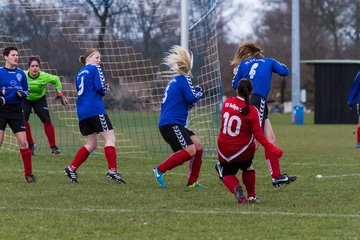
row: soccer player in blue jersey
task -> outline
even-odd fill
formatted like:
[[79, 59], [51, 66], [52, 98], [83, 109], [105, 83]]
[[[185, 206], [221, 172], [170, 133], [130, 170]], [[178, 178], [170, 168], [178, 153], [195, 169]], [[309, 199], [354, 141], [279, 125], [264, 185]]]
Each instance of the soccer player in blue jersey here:
[[360, 102], [360, 72], [358, 72], [353, 83], [348, 99], [348, 106], [351, 111], [356, 103], [356, 107], [358, 118], [358, 122], [356, 135], [357, 137], [357, 142], [355, 143], [355, 147], [360, 148], [360, 110], [359, 106]]
[[117, 155], [115, 146], [116, 140], [112, 124], [105, 110], [104, 104], [102, 100], [103, 96], [109, 92], [109, 85], [106, 81], [104, 71], [100, 65], [101, 61], [101, 53], [95, 49], [90, 49], [85, 51], [85, 54], [80, 56], [79, 61], [86, 66], [80, 70], [76, 79], [77, 95], [78, 95], [76, 104], [77, 108], [77, 113], [79, 121], [79, 126], [81, 134], [86, 137], [86, 144], [79, 149], [70, 165], [64, 169], [64, 171], [73, 183], [78, 183], [77, 175], [76, 171], [80, 166], [97, 147], [98, 143], [97, 135], [100, 134], [105, 142], [104, 152], [108, 165], [108, 171], [105, 176], [119, 183], [125, 183], [122, 177], [117, 171]]
[[187, 183], [187, 187], [192, 188], [198, 188], [205, 187], [198, 182], [202, 159], [203, 149], [202, 144], [192, 131], [187, 128], [186, 124], [188, 113], [192, 106], [202, 98], [203, 94], [201, 87], [197, 86], [193, 88], [190, 70], [191, 71], [193, 64], [193, 58], [192, 54], [181, 46], [173, 46], [170, 50], [169, 54], [165, 57], [164, 62], [175, 74], [164, 90], [161, 108], [161, 112], [158, 126], [161, 134], [164, 139], [171, 147], [174, 153], [170, 157], [160, 164], [154, 167], [153, 171], [156, 179], [162, 188], [166, 188], [166, 183], [164, 177], [164, 173], [182, 164], [189, 160], [189, 175]]
[[[267, 99], [271, 88], [271, 81], [273, 72], [278, 74], [281, 76], [285, 76], [289, 75], [289, 71], [288, 67], [272, 58], [268, 58], [264, 57], [262, 48], [254, 42], [247, 39], [246, 41], [242, 42], [233, 57], [231, 64], [235, 66], [233, 82], [232, 83], [232, 87], [235, 91], [241, 78], [245, 78], [250, 79], [253, 85], [253, 93], [251, 99], [251, 104], [255, 106], [259, 112], [260, 120], [265, 135], [271, 143], [275, 144], [275, 135], [270, 121], [268, 115]], [[272, 177], [272, 184], [275, 186], [279, 186], [282, 184], [287, 184], [297, 179], [297, 176], [289, 176], [285, 174], [281, 174], [279, 159], [276, 155], [265, 149], [265, 157], [267, 161], [270, 173]]]
[[3, 55], [5, 62], [5, 66], [0, 68], [0, 146], [4, 139], [4, 134], [6, 125], [9, 125], [16, 137], [23, 163], [25, 176], [25, 180], [29, 183], [36, 183], [36, 179], [32, 172], [32, 157], [26, 137], [26, 130], [24, 117], [21, 103], [22, 99], [27, 97], [28, 91], [28, 86], [26, 76], [24, 72], [17, 68], [19, 56], [18, 55], [18, 49], [15, 47], [8, 47], [3, 50]]

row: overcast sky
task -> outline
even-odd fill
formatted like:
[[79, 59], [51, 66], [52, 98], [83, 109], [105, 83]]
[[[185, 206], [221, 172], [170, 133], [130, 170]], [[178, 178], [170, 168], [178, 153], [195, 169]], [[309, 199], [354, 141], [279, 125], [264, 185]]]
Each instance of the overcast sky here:
[[261, 8], [260, 0], [233, 0], [236, 4], [240, 3], [243, 7], [241, 11], [239, 13], [238, 18], [230, 23], [229, 24], [233, 32], [239, 32], [243, 33], [240, 35], [245, 35], [250, 34], [252, 33], [252, 29], [251, 22], [256, 18], [258, 10]]

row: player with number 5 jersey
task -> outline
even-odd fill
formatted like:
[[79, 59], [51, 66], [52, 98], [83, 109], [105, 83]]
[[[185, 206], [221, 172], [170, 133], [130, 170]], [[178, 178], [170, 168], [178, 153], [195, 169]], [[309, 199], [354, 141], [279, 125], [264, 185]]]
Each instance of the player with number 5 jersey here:
[[98, 143], [97, 135], [99, 134], [105, 141], [104, 152], [108, 165], [108, 170], [106, 176], [118, 183], [125, 183], [122, 177], [117, 171], [117, 155], [115, 146], [116, 140], [112, 124], [105, 110], [105, 107], [102, 98], [109, 90], [109, 85], [106, 81], [104, 71], [100, 65], [101, 61], [101, 53], [95, 49], [90, 49], [85, 51], [85, 54], [80, 56], [79, 61], [86, 66], [80, 70], [76, 79], [77, 94], [78, 94], [76, 105], [80, 131], [82, 135], [86, 137], [86, 144], [79, 149], [70, 165], [64, 169], [65, 173], [73, 183], [78, 183], [77, 175], [76, 171], [80, 166], [97, 147]]
[[[234, 71], [234, 76], [232, 84], [232, 88], [236, 90], [240, 79], [245, 78], [249, 79], [252, 83], [253, 87], [253, 93], [250, 100], [251, 104], [255, 106], [258, 110], [263, 131], [266, 137], [271, 143], [275, 144], [275, 135], [270, 121], [268, 115], [267, 99], [271, 88], [271, 81], [273, 72], [283, 76], [289, 75], [289, 70], [287, 66], [271, 58], [265, 58], [263, 54], [263, 49], [253, 41], [247, 40], [242, 42], [233, 57], [231, 64], [235, 66]], [[273, 186], [277, 187], [283, 184], [287, 184], [295, 180], [297, 176], [289, 176], [281, 174], [279, 159], [266, 149], [265, 150], [265, 157], [268, 164]]]
[[193, 58], [192, 53], [180, 46], [175, 45], [171, 48], [169, 54], [165, 57], [164, 62], [175, 74], [165, 88], [162, 101], [160, 117], [158, 126], [161, 134], [164, 139], [171, 147], [174, 153], [167, 159], [152, 169], [156, 180], [162, 188], [166, 188], [167, 185], [164, 178], [164, 174], [168, 171], [188, 161], [189, 161], [189, 174], [187, 184], [187, 188], [200, 188], [205, 187], [197, 181], [199, 177], [202, 160], [203, 149], [202, 144], [192, 131], [186, 127], [186, 123], [189, 110], [193, 107], [195, 103], [201, 100], [203, 92], [200, 86], [193, 87], [192, 83], [191, 72], [193, 64]]

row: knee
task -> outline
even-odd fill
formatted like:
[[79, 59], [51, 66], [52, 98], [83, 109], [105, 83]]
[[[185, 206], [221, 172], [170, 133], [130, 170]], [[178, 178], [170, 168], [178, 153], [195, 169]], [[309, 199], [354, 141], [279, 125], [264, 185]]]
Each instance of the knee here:
[[97, 145], [98, 144], [90, 143], [92, 144], [88, 143], [84, 145], [85, 147], [90, 153], [94, 151], [95, 149], [96, 151]]
[[275, 145], [276, 140], [276, 136], [273, 134], [272, 134], [268, 136], [268, 141]]
[[196, 148], [194, 144], [193, 144], [189, 146], [184, 149], [184, 151], [186, 151], [188, 153], [193, 157], [195, 156], [196, 152]]

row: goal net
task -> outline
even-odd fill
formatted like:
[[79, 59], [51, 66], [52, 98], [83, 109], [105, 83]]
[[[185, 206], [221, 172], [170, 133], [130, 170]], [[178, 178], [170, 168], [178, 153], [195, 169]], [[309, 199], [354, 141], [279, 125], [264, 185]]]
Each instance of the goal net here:
[[[172, 76], [161, 62], [166, 53], [172, 45], [180, 45], [180, 1], [162, 0], [86, 1], [65, 0], [59, 1], [47, 0], [37, 1], [9, 0], [0, 2], [0, 48], [15, 46], [19, 49], [19, 68], [26, 70], [29, 57], [36, 56], [41, 60], [40, 70], [59, 76], [63, 86], [63, 92], [69, 99], [69, 103], [66, 107], [55, 101], [55, 94], [53, 85], [47, 85], [47, 99], [56, 134], [56, 143], [63, 153], [74, 154], [85, 142], [79, 131], [76, 113], [76, 88], [74, 83], [77, 73], [82, 66], [78, 61], [79, 55], [89, 48], [98, 48], [102, 54], [102, 64], [105, 71], [107, 80], [111, 85], [111, 90], [103, 99], [115, 130], [119, 155], [131, 158], [140, 157], [153, 157], [170, 153], [170, 148], [162, 139], [157, 126], [160, 112], [163, 89]], [[194, 53], [193, 83], [201, 85], [205, 91], [204, 98], [191, 111], [189, 115], [188, 127], [195, 132], [203, 144], [205, 154], [212, 155], [216, 153], [216, 140], [220, 122], [219, 115], [219, 107], [221, 103], [221, 84], [216, 35], [216, 0], [194, 0], [189, 2], [189, 49]], [[49, 145], [41, 121], [35, 114], [31, 114], [29, 121], [36, 146], [36, 152], [49, 152]], [[18, 151], [16, 140], [10, 128], [7, 127], [1, 150]], [[102, 143], [100, 138], [98, 151], [102, 153]]]

